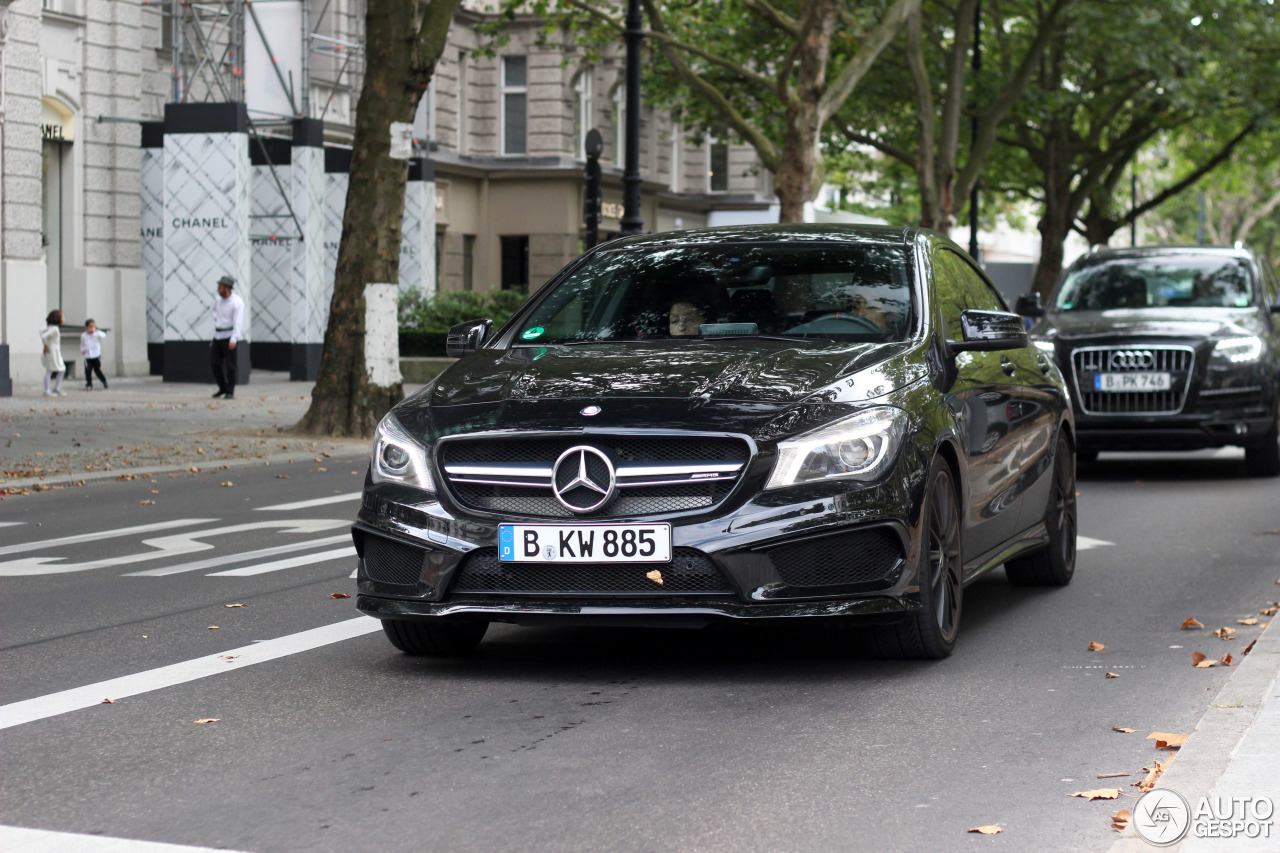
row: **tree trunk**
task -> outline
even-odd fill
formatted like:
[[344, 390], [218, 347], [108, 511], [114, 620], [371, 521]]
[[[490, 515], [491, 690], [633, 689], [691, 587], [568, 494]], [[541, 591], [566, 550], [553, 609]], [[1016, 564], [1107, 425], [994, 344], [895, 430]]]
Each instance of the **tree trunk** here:
[[780, 223], [799, 223], [804, 221], [804, 204], [812, 199], [812, 183], [815, 165], [817, 132], [813, 122], [817, 111], [809, 105], [799, 105], [788, 110], [787, 123], [787, 133], [778, 170], [775, 176], [775, 191], [780, 203]]
[[1092, 201], [1084, 214], [1083, 221], [1086, 240], [1090, 246], [1101, 245], [1107, 245], [1112, 236], [1125, 224], [1119, 219], [1106, 216], [1098, 212], [1099, 206]]
[[348, 188], [334, 287], [320, 368], [310, 407], [296, 428], [303, 433], [367, 437], [387, 410], [404, 397], [402, 384], [374, 385], [366, 358], [366, 284], [398, 284], [398, 265], [408, 161], [390, 157], [390, 123], [412, 122], [421, 96], [427, 89], [458, 0], [434, 0], [426, 10], [427, 19], [418, 25], [419, 0], [370, 0], [366, 14], [366, 55], [377, 60], [367, 63], [357, 114]]
[[1072, 192], [1072, 160], [1068, 151], [1070, 145], [1064, 134], [1058, 135], [1051, 129], [1046, 134], [1046, 145], [1042, 151], [1033, 156], [1042, 172], [1045, 192], [1043, 214], [1037, 226], [1041, 236], [1041, 253], [1031, 288], [1044, 299], [1048, 296], [1062, 273], [1065, 241], [1069, 235], [1077, 211]]

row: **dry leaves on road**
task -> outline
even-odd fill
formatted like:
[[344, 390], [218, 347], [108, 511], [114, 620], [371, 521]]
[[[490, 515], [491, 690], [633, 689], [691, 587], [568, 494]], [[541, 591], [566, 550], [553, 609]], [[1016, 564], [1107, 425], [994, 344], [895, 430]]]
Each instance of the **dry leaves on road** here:
[[1256, 638], [1246, 646], [1242, 652], [1242, 657], [1248, 654], [1252, 649], [1257, 642]]
[[1142, 781], [1133, 784], [1139, 788], [1140, 792], [1145, 793], [1153, 789], [1158, 779], [1167, 768], [1173, 759], [1172, 754], [1162, 763], [1157, 759], [1150, 768], [1144, 767], [1143, 769], [1148, 771], [1147, 775]]
[[1253, 626], [1258, 624], [1258, 619], [1255, 617], [1247, 617], [1249, 618], [1238, 619], [1236, 620], [1237, 624], [1248, 626]]
[[1216, 665], [1216, 661], [1210, 659], [1202, 653], [1198, 652], [1193, 652], [1192, 657], [1193, 666], [1197, 668], [1208, 668]]
[[1118, 832], [1123, 832], [1128, 826], [1131, 820], [1131, 813], [1126, 809], [1121, 809], [1115, 814], [1111, 816], [1111, 828]]
[[233, 487], [234, 483], [233, 482], [228, 480], [229, 481], [223, 481], [220, 485], [224, 487]]
[[193, 721], [194, 723], [199, 724], [205, 724], [212, 723], [220, 721], [220, 718], [202, 718]]
[[1203, 629], [1204, 625], [1193, 617], [1189, 617], [1181, 624], [1181, 629], [1185, 630], [1196, 629]]
[[997, 834], [1003, 831], [1001, 826], [995, 825], [984, 825], [982, 826], [974, 827], [967, 830], [970, 833], [978, 833], [986, 835], [992, 835]]
[[142, 505], [155, 505], [156, 501], [148, 499], [147, 500], [143, 500], [139, 502]]
[[109, 698], [104, 698], [102, 704], [115, 704], [115, 701]]
[[1118, 772], [1114, 773], [1098, 774], [1097, 773], [1096, 778], [1101, 779], [1107, 778], [1126, 777], [1130, 775], [1128, 772]]
[[1119, 797], [1121, 793], [1120, 788], [1102, 788], [1085, 791], [1080, 791], [1069, 794], [1066, 796], [1083, 798], [1091, 801], [1097, 799], [1115, 799]]
[[227, 604], [223, 607], [230, 608], [242, 608], [246, 606], [245, 604], [241, 603], [235, 603], [231, 604]]
[[1268, 606], [1259, 611], [1259, 615], [1268, 616], [1275, 616], [1280, 610], [1280, 604], [1272, 602], [1268, 602]]
[[208, 625], [208, 630], [218, 630], [220, 626], [214, 625], [210, 625], [209, 627]]
[[1217, 662], [1223, 666], [1229, 667], [1233, 665], [1234, 660], [1231, 654], [1227, 653]]
[[1100, 643], [1093, 641], [1091, 641], [1088, 646], [1088, 651], [1100, 651], [1106, 648], [1106, 646]]
[[334, 599], [341, 599], [350, 598], [350, 595], [345, 593], [331, 593], [330, 597]]
[[1234, 639], [1236, 633], [1236, 629], [1224, 626], [1212, 632], [1211, 635], [1217, 637], [1221, 640], [1227, 640]]
[[1104, 677], [1109, 679], [1116, 678], [1120, 678], [1120, 674], [1108, 671], [1106, 672]]
[[1153, 732], [1148, 735], [1146, 739], [1152, 739], [1156, 740], [1156, 748], [1163, 748], [1176, 749], [1181, 747], [1189, 736], [1185, 734], [1174, 734], [1162, 732]]

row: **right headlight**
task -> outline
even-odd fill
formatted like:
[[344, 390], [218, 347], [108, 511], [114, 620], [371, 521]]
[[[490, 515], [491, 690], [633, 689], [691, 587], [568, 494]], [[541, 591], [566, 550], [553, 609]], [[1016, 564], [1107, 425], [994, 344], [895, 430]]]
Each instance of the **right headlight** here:
[[906, 433], [907, 416], [904, 411], [891, 407], [876, 407], [780, 443], [777, 458], [766, 490], [838, 479], [869, 481], [878, 477], [892, 465]]
[[388, 413], [377, 426], [372, 450], [371, 467], [371, 478], [374, 483], [398, 483], [408, 485], [431, 492], [436, 490], [428, 468], [426, 447], [410, 435], [392, 414]]
[[1218, 340], [1215, 345], [1213, 353], [1214, 360], [1224, 360], [1232, 364], [1242, 364], [1256, 361], [1261, 357], [1264, 346], [1262, 339], [1256, 336], [1249, 335]]

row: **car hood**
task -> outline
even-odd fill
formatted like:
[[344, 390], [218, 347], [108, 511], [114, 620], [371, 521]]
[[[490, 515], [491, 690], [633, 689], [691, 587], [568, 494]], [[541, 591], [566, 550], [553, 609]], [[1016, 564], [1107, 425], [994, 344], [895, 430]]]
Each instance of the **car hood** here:
[[[910, 356], [912, 345], [901, 343], [803, 343], [746, 339], [725, 341], [694, 341], [535, 347], [480, 351], [459, 361], [419, 393], [396, 407], [395, 415], [412, 432], [425, 437], [487, 429], [534, 429], [663, 427], [755, 433], [780, 413], [794, 408], [843, 407], [890, 393], [923, 377], [924, 366]], [[581, 412], [587, 405], [599, 405], [601, 413], [585, 417]]]
[[1033, 329], [1032, 334], [1038, 337], [1081, 338], [1128, 338], [1136, 336], [1187, 339], [1204, 339], [1257, 333], [1262, 329], [1257, 310], [1253, 308], [1176, 308], [1122, 309], [1103, 311], [1076, 311], [1050, 313]]

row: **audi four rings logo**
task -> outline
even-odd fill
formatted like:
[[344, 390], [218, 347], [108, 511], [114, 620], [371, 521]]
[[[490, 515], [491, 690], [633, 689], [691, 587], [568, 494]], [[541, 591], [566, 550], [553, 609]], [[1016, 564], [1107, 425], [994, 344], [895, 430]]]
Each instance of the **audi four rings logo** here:
[[1112, 352], [1109, 362], [1111, 368], [1127, 370], [1149, 369], [1154, 366], [1154, 354], [1149, 350], [1127, 350]]
[[561, 454], [553, 467], [552, 490], [557, 500], [570, 511], [581, 514], [589, 513], [605, 505], [613, 496], [616, 490], [616, 472], [609, 458], [599, 449], [589, 446], [575, 446]]

